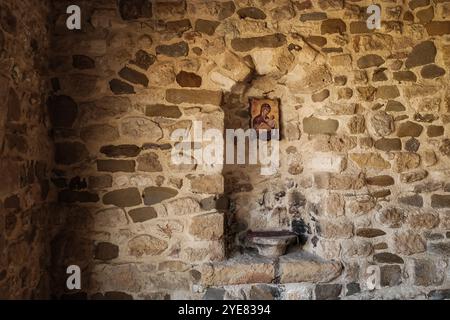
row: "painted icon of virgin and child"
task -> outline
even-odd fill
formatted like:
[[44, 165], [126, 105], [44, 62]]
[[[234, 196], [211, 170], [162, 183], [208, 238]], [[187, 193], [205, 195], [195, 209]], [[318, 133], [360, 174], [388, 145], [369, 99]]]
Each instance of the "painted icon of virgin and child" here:
[[279, 129], [279, 101], [270, 99], [261, 99], [253, 98], [250, 99], [251, 119], [251, 127], [257, 131], [264, 130], [270, 131], [275, 129]]

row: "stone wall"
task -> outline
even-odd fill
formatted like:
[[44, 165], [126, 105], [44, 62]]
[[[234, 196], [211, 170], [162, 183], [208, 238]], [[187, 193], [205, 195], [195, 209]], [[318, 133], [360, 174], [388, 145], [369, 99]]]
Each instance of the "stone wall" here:
[[[88, 298], [149, 299], [303, 299], [450, 298], [450, 138], [450, 94], [448, 84], [450, 60], [450, 2], [446, 0], [380, 0], [382, 29], [368, 30], [366, 8], [373, 1], [353, 0], [237, 0], [233, 1], [173, 0], [98, 0], [77, 2], [82, 11], [82, 30], [70, 32], [66, 27], [66, 7], [73, 2], [53, 1], [48, 83], [52, 86], [47, 102], [55, 164], [49, 165], [50, 148], [42, 109], [39, 118], [33, 112], [9, 113], [3, 145], [13, 161], [1, 161], [13, 178], [25, 172], [21, 184], [2, 193], [3, 207], [14, 213], [5, 227], [29, 216], [16, 218], [34, 207], [30, 195], [54, 188], [57, 199], [49, 204], [51, 251], [41, 257], [51, 259], [50, 290], [55, 297], [75, 294], [66, 290], [66, 268], [74, 263], [82, 268], [82, 288], [74, 297]], [[258, 165], [203, 165], [198, 158], [192, 165], [174, 165], [170, 152], [181, 145], [169, 139], [174, 129], [193, 129], [193, 122], [201, 120], [204, 128], [249, 128], [248, 100], [253, 96], [279, 99], [281, 107], [280, 167], [274, 176], [262, 176]], [[28, 24], [45, 27], [45, 23], [14, 22], [2, 8], [0, 43], [26, 44], [26, 50], [5, 51], [16, 59], [25, 54], [22, 67], [6, 66], [6, 99], [17, 75], [27, 74], [22, 68], [37, 68], [47, 58], [42, 45], [46, 31], [34, 28], [40, 40], [17, 42], [3, 41]], [[247, 230], [293, 230], [299, 237], [299, 244], [279, 260], [256, 257], [246, 242]], [[16, 79], [16, 93], [24, 105], [40, 107], [44, 91]], [[47, 247], [37, 221], [30, 229], [19, 226], [25, 233], [6, 244], [27, 247], [25, 240]], [[0, 280], [19, 285], [18, 276], [31, 273], [18, 270], [28, 263], [39, 271], [33, 261], [10, 263], [7, 273], [0, 273]], [[368, 266], [376, 266], [381, 278], [377, 290], [368, 290]], [[51, 186], [45, 185], [47, 168], [51, 168]], [[17, 18], [22, 9], [11, 3], [10, 8]], [[196, 149], [204, 145], [194, 140], [191, 145]], [[38, 96], [28, 93], [31, 87]]]
[[50, 126], [46, 115], [47, 71], [49, 35], [48, 26], [49, 3], [45, 1], [13, 1], [5, 0], [0, 3], [0, 168], [1, 175], [0, 192], [0, 298], [28, 299], [33, 298], [47, 298], [48, 292], [47, 267], [49, 263], [49, 254], [47, 225], [48, 213], [48, 204], [52, 198], [50, 191], [50, 172], [53, 161], [53, 148], [48, 133]]

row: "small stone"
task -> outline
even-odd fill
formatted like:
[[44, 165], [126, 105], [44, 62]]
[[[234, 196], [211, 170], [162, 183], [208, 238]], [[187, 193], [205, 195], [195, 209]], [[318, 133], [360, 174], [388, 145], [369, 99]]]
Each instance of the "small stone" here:
[[411, 152], [417, 152], [420, 146], [420, 141], [414, 138], [410, 138], [405, 144], [405, 150]]
[[380, 285], [383, 287], [393, 287], [398, 285], [402, 283], [402, 274], [400, 266], [396, 265], [384, 265], [380, 267]]
[[430, 230], [437, 226], [439, 223], [439, 218], [437, 215], [430, 213], [417, 213], [415, 214], [410, 214], [408, 217], [408, 222], [409, 226], [413, 229], [426, 229]]
[[181, 72], [177, 74], [176, 79], [177, 83], [182, 87], [200, 87], [202, 83], [202, 78], [194, 73], [182, 71]]
[[134, 209], [128, 212], [129, 216], [130, 216], [134, 223], [140, 223], [153, 219], [157, 217], [157, 213], [155, 209], [151, 207], [142, 207], [144, 208], [140, 208]]
[[223, 215], [219, 213], [209, 213], [193, 217], [190, 227], [189, 232], [192, 235], [197, 239], [202, 240], [220, 240], [223, 236], [224, 226], [224, 222]]
[[350, 159], [356, 163], [359, 167], [363, 169], [366, 168], [385, 169], [389, 169], [391, 167], [390, 163], [383, 158], [380, 154], [374, 153], [354, 153], [350, 154]]
[[439, 242], [437, 243], [429, 243], [428, 250], [431, 253], [444, 257], [450, 257], [450, 242]]
[[164, 55], [170, 57], [178, 57], [187, 56], [189, 51], [189, 47], [187, 43], [183, 41], [182, 42], [178, 42], [170, 45], [160, 45], [156, 47], [156, 54], [159, 55]]
[[152, 152], [141, 155], [137, 159], [138, 166], [137, 169], [138, 171], [151, 172], [162, 172], [163, 170], [161, 163], [157, 154], [153, 152]]
[[385, 60], [381, 57], [379, 55], [373, 54], [369, 54], [358, 59], [357, 64], [358, 68], [363, 69], [374, 67], [377, 67], [383, 64], [384, 64]]
[[328, 18], [326, 13], [324, 12], [314, 12], [310, 13], [300, 14], [300, 21], [304, 22], [309, 21], [317, 21], [324, 20]]
[[141, 150], [138, 146], [134, 145], [121, 145], [117, 146], [109, 145], [107, 146], [103, 146], [100, 150], [100, 152], [111, 158], [130, 157], [135, 157], [139, 154]]
[[202, 19], [198, 19], [195, 24], [195, 31], [206, 34], [210, 36], [214, 35], [215, 32], [217, 28], [220, 24], [220, 22], [216, 21], [206, 20]]
[[128, 94], [135, 94], [134, 87], [129, 84], [118, 79], [114, 79], [109, 82], [110, 88], [113, 93], [117, 95]]
[[145, 111], [146, 116], [151, 117], [162, 117], [176, 119], [181, 117], [182, 115], [181, 111], [180, 111], [179, 107], [175, 106], [167, 105], [158, 104], [154, 105], [150, 105], [146, 107], [146, 113]]
[[338, 99], [343, 99], [347, 100], [351, 98], [352, 98], [353, 94], [353, 90], [350, 88], [340, 88], [338, 91]]
[[246, 52], [256, 48], [277, 48], [285, 45], [287, 41], [286, 36], [280, 33], [275, 34], [257, 37], [245, 38], [235, 38], [231, 40], [231, 45], [234, 50], [238, 52]]
[[384, 138], [377, 140], [374, 144], [375, 148], [384, 151], [388, 152], [393, 151], [400, 151], [402, 147], [401, 140], [397, 138], [390, 139], [388, 138]]
[[403, 183], [411, 183], [419, 181], [424, 179], [428, 176], [428, 172], [424, 170], [416, 170], [418, 171], [414, 171], [400, 174], [400, 181]]
[[375, 95], [375, 99], [394, 99], [400, 96], [400, 93], [397, 87], [398, 86], [380, 86], [382, 87], [378, 87]]
[[175, 197], [178, 193], [178, 191], [174, 189], [162, 187], [149, 187], [144, 190], [144, 201], [145, 205], [150, 206], [161, 202], [168, 199]]
[[369, 238], [373, 238], [381, 236], [386, 235], [386, 234], [383, 230], [370, 228], [362, 228], [356, 230], [356, 235], [360, 237]]
[[324, 120], [313, 117], [308, 117], [310, 118], [304, 118], [303, 123], [303, 130], [305, 133], [312, 134], [332, 134], [336, 132], [340, 123], [336, 120], [330, 119]]
[[96, 245], [95, 250], [95, 259], [104, 260], [111, 260], [117, 258], [119, 254], [119, 248], [118, 246], [111, 243], [105, 242], [101, 242]]
[[397, 131], [397, 136], [400, 137], [419, 137], [421, 134], [423, 130], [423, 126], [420, 125], [416, 123], [410, 121], [406, 121], [408, 122], [401, 123]]
[[366, 128], [365, 125], [365, 120], [364, 116], [360, 115], [356, 115], [358, 116], [353, 116], [350, 120], [348, 124], [348, 127], [351, 134], [360, 134], [364, 133]]
[[137, 188], [129, 188], [127, 189], [116, 190], [105, 194], [103, 197], [103, 203], [107, 205], [114, 205], [122, 208], [127, 207], [131, 207], [135, 206], [140, 205], [142, 201], [141, 196]]
[[410, 255], [423, 252], [426, 250], [426, 243], [422, 236], [411, 231], [407, 231], [403, 232], [399, 232], [394, 235], [394, 245], [396, 252], [401, 254]]
[[82, 70], [89, 69], [94, 69], [95, 67], [95, 61], [91, 58], [87, 56], [83, 55], [75, 55], [72, 57], [73, 61], [72, 64], [74, 68]]
[[317, 284], [315, 288], [315, 296], [316, 300], [334, 300], [339, 299], [342, 289], [342, 285], [340, 284]]
[[426, 24], [425, 27], [429, 36], [441, 36], [445, 35], [450, 34], [450, 22], [448, 21], [433, 21]]
[[135, 55], [135, 56], [134, 60], [130, 61], [130, 63], [135, 65], [144, 70], [148, 70], [149, 67], [154, 64], [156, 60], [155, 56], [143, 50], [138, 50]]
[[397, 101], [393, 100], [389, 100], [386, 106], [385, 111], [388, 112], [401, 112], [406, 110], [405, 106], [401, 103]]
[[266, 14], [261, 10], [255, 7], [247, 7], [238, 10], [237, 13], [241, 19], [249, 18], [253, 19], [257, 19], [262, 20], [266, 19]]
[[224, 187], [224, 183], [222, 175], [205, 175], [203, 176], [199, 176], [191, 178], [191, 188], [192, 192], [196, 193], [211, 194], [219, 194], [223, 193]]
[[393, 73], [393, 76], [395, 80], [402, 82], [402, 81], [415, 82], [417, 81], [417, 78], [415, 74], [411, 71], [398, 71]]
[[329, 90], [327, 89], [325, 89], [321, 91], [312, 95], [312, 97], [311, 97], [313, 102], [321, 102], [328, 98], [330, 94]]
[[377, 82], [383, 81], [387, 81], [388, 79], [388, 78], [385, 72], [388, 69], [384, 68], [379, 68], [381, 69], [376, 69], [373, 74], [372, 81]]
[[163, 252], [168, 248], [168, 243], [165, 241], [157, 238], [150, 235], [140, 235], [128, 241], [128, 246], [129, 254], [136, 257], [149, 256], [154, 256], [159, 255]]
[[371, 119], [371, 125], [378, 135], [382, 136], [386, 136], [391, 134], [394, 130], [394, 121], [393, 117], [385, 112], [381, 111], [379, 111], [373, 115]]
[[346, 24], [340, 19], [330, 19], [323, 21], [321, 25], [321, 33], [322, 35], [327, 34], [333, 34], [337, 33], [342, 34], [346, 32]]
[[135, 172], [135, 161], [133, 160], [97, 160], [97, 170], [103, 172]]
[[434, 63], [437, 51], [435, 46], [432, 41], [425, 41], [415, 46], [412, 51], [409, 55], [405, 63], [406, 68], [410, 69], [419, 66], [425, 65], [430, 63]]
[[418, 286], [427, 286], [438, 285], [442, 284], [443, 277], [440, 273], [440, 269], [434, 261], [425, 259], [414, 259], [412, 268], [413, 274], [414, 284]]
[[147, 88], [149, 81], [146, 75], [130, 68], [127, 67], [123, 67], [118, 73], [120, 77], [130, 82], [135, 84], [139, 84]]
[[410, 206], [417, 207], [423, 207], [423, 200], [422, 196], [418, 195], [413, 195], [411, 196], [403, 196], [398, 198], [398, 201], [403, 204]]
[[152, 14], [152, 3], [148, 0], [119, 0], [119, 9], [121, 16], [123, 20], [134, 20], [144, 18], [151, 18]]
[[420, 72], [422, 77], [426, 79], [432, 79], [440, 77], [446, 74], [445, 69], [442, 68], [434, 64], [430, 64], [423, 67]]
[[335, 78], [334, 76], [334, 81], [335, 85], [340, 86], [342, 86], [346, 85], [347, 81], [347, 77], [345, 76], [336, 76]]
[[444, 134], [444, 127], [442, 126], [437, 126], [431, 125], [427, 127], [427, 133], [428, 137], [436, 137], [443, 136]]
[[450, 208], [450, 195], [443, 195], [435, 194], [431, 196], [431, 206], [434, 208]]
[[366, 178], [366, 180], [369, 185], [382, 186], [387, 186], [394, 185], [395, 183], [394, 179], [390, 176], [385, 175], [381, 175], [381, 176], [370, 177]]
[[400, 228], [403, 223], [405, 219], [405, 214], [400, 210], [396, 208], [386, 208], [386, 209], [380, 212], [377, 216], [378, 221], [382, 224], [390, 228]]

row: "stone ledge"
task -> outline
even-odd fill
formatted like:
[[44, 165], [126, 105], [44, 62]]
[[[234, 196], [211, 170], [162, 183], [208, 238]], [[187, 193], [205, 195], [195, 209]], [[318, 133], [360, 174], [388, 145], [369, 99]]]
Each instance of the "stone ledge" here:
[[204, 286], [210, 286], [231, 285], [255, 283], [271, 283], [275, 277], [275, 269], [273, 260], [262, 257], [256, 255], [244, 254], [219, 263], [207, 264], [201, 266], [199, 270], [201, 274], [200, 284]]
[[338, 277], [342, 271], [342, 266], [340, 262], [323, 260], [319, 257], [307, 252], [299, 251], [280, 257], [279, 262], [280, 283], [318, 282], [319, 283], [328, 282]]

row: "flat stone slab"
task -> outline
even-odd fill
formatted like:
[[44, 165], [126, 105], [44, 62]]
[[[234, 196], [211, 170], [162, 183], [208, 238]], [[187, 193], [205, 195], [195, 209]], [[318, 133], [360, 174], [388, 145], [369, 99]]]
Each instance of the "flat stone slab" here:
[[313, 282], [328, 282], [338, 277], [342, 271], [342, 266], [340, 262], [332, 261], [328, 261], [310, 253], [302, 251], [299, 251], [280, 257], [279, 262], [280, 283], [290, 283]]

